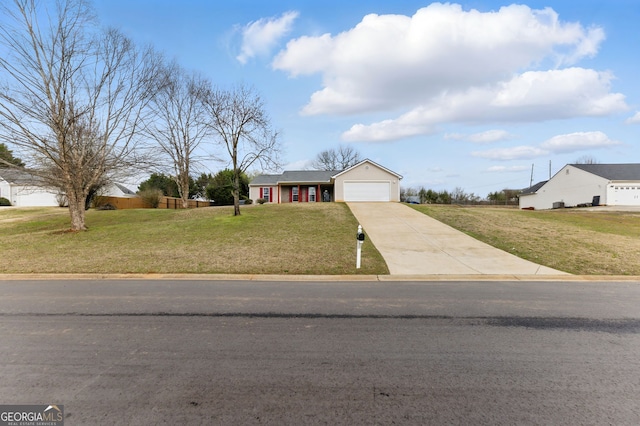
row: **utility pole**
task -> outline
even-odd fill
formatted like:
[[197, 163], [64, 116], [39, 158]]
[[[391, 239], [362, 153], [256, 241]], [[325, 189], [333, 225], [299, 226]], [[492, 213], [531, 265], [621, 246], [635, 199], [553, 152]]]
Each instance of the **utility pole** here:
[[534, 168], [534, 164], [532, 164], [531, 173], [530, 181], [530, 185], [529, 187], [533, 186], [533, 178]]

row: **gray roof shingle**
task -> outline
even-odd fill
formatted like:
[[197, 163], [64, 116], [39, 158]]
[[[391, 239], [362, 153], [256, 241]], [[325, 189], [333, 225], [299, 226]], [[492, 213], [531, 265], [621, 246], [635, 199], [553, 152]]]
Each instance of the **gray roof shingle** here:
[[526, 195], [536, 193], [542, 186], [548, 182], [548, 180], [547, 180], [536, 183], [535, 185], [534, 185], [521, 191], [521, 195]]
[[0, 168], [0, 177], [11, 184], [29, 186], [34, 186], [41, 185], [42, 179], [34, 176], [30, 173], [24, 170], [12, 168]]
[[323, 183], [330, 183], [333, 176], [340, 172], [338, 171], [305, 170], [299, 171], [285, 171], [281, 174], [263, 175], [258, 175], [251, 181], [250, 185], [272, 185], [294, 183], [318, 184]]
[[640, 180], [640, 164], [636, 163], [634, 164], [572, 164], [572, 166], [612, 181], [633, 181]]
[[259, 175], [253, 178], [251, 182], [249, 183], [252, 185], [277, 185], [279, 179], [281, 175], [280, 174], [276, 175], [271, 174], [273, 175]]
[[307, 171], [284, 171], [280, 179], [280, 183], [328, 183], [332, 180], [330, 179], [336, 174], [340, 172], [338, 171], [305, 170]]

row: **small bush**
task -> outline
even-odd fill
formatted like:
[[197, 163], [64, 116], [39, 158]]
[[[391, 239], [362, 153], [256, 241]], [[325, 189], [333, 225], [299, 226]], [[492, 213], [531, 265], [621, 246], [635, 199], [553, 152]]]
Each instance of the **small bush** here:
[[113, 205], [110, 203], [105, 203], [96, 208], [99, 210], [117, 210], [117, 208]]
[[11, 202], [6, 198], [2, 197], [0, 197], [0, 206], [11, 206]]
[[260, 198], [255, 201], [259, 204], [263, 204], [266, 203], [267, 200], [263, 198]]
[[152, 208], [156, 208], [158, 207], [163, 196], [162, 190], [155, 188], [144, 190], [139, 192], [139, 195], [147, 206]]
[[91, 201], [91, 203], [93, 207], [99, 210], [103, 210], [105, 209], [101, 208], [107, 204], [109, 204], [106, 197], [98, 195], [95, 195]]
[[245, 204], [249, 205], [253, 203], [252, 199], [248, 198], [245, 199]]

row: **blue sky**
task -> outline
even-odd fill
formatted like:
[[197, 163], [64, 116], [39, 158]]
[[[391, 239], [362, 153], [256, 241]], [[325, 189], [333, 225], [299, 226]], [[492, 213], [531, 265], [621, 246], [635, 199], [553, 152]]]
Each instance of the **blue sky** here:
[[[364, 156], [404, 176], [402, 186], [452, 190], [457, 187], [481, 196], [505, 188], [527, 188], [533, 164], [534, 184], [579, 158], [590, 157], [601, 163], [640, 162], [640, 102], [638, 41], [640, 37], [640, 3], [636, 0], [553, 0], [516, 3], [481, 0], [441, 3], [408, 0], [364, 1], [237, 0], [228, 2], [200, 0], [93, 0], [101, 23], [119, 28], [138, 43], [149, 43], [190, 70], [198, 71], [223, 88], [242, 83], [253, 85], [264, 97], [274, 127], [281, 130], [286, 170], [305, 169], [319, 151], [350, 144]], [[213, 173], [225, 165], [209, 164]]]

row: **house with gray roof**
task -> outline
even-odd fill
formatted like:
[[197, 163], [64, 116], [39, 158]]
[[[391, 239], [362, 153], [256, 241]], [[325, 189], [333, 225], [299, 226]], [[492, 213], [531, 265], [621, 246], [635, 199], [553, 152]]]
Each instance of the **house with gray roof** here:
[[270, 203], [292, 203], [334, 201], [378, 201], [383, 202], [400, 201], [400, 180], [402, 176], [370, 160], [367, 159], [345, 170], [324, 171], [320, 170], [285, 171], [280, 174], [268, 174], [256, 176], [249, 185], [249, 197], [253, 200], [263, 199]]
[[41, 179], [24, 170], [15, 168], [3, 168], [0, 168], [0, 196], [9, 200], [13, 206], [31, 207], [54, 206], [58, 206], [58, 202], [56, 197], [57, 193], [56, 189], [48, 188], [43, 184]]
[[[23, 169], [17, 168], [8, 168], [0, 167], [0, 196], [9, 200], [12, 206], [29, 207], [55, 207], [64, 202], [62, 193], [57, 189], [49, 187], [42, 179], [34, 175]], [[124, 185], [117, 183], [112, 183], [101, 190], [100, 195], [118, 197], [133, 197], [138, 196]]]
[[519, 208], [540, 209], [550, 209], [560, 207], [573, 207], [581, 205], [599, 205], [640, 206], [640, 164], [568, 164], [547, 181], [541, 182], [525, 190], [519, 195]]

